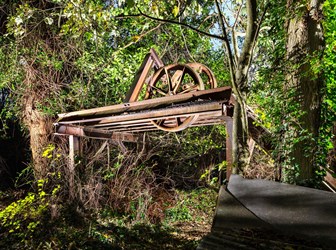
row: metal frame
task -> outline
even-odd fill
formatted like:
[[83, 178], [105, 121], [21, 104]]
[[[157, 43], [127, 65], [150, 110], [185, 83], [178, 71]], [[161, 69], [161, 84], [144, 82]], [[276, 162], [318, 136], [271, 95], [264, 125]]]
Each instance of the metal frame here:
[[[158, 130], [161, 128], [155, 124], [157, 120], [163, 119], [168, 123], [174, 119], [182, 120], [193, 118], [193, 122], [182, 128], [183, 129], [188, 126], [205, 126], [226, 123], [226, 142], [227, 178], [228, 180], [231, 173], [232, 165], [232, 126], [233, 107], [235, 100], [230, 87], [225, 87], [217, 88], [216, 80], [211, 71], [204, 65], [196, 63], [190, 64], [186, 64], [196, 67], [201, 67], [200, 70], [209, 76], [210, 89], [139, 101], [138, 102], [139, 95], [145, 84], [151, 82], [151, 77], [149, 74], [151, 70], [157, 71], [165, 66], [155, 51], [152, 48], [144, 60], [136, 74], [130, 89], [127, 94], [123, 104], [119, 104], [110, 106], [59, 114], [59, 118], [55, 124], [55, 133], [59, 135], [69, 135], [70, 155], [70, 169], [74, 170], [74, 157], [78, 150], [79, 137], [86, 137], [98, 139], [137, 142], [139, 138], [138, 133]], [[254, 134], [259, 135], [264, 132], [263, 128], [259, 127], [254, 130]], [[250, 124], [254, 125], [254, 117], [250, 115], [249, 118]]]
[[164, 66], [164, 65], [162, 61], [157, 54], [154, 49], [150, 49], [150, 51], [146, 56], [143, 62], [137, 72], [134, 79], [129, 91], [128, 92], [124, 101], [125, 103], [138, 101], [136, 100], [138, 99], [141, 89], [142, 89], [144, 84], [151, 69], [154, 68], [155, 71]]
[[[152, 77], [148, 75], [152, 69], [154, 73], [166, 66], [158, 56], [154, 49], [151, 49], [138, 70], [131, 86], [127, 94], [123, 104], [109, 106], [60, 114], [55, 126], [55, 134], [69, 136], [69, 167], [70, 173], [69, 186], [74, 185], [75, 155], [80, 154], [80, 137], [85, 137], [108, 140], [138, 142], [139, 138], [138, 134], [143, 132], [159, 130], [154, 121], [164, 119], [169, 123], [170, 119], [184, 119], [193, 118], [193, 122], [189, 124], [185, 127], [206, 126], [217, 124], [226, 124], [226, 157], [227, 165], [226, 178], [228, 181], [232, 171], [232, 153], [233, 109], [235, 102], [235, 97], [231, 93], [231, 88], [227, 87], [217, 88], [217, 82], [210, 69], [204, 65], [197, 63], [190, 63], [185, 65], [201, 71], [207, 75], [209, 79], [210, 89], [158, 98], [141, 101], [137, 101], [145, 83], [151, 83]], [[247, 112], [250, 135], [253, 139], [256, 142], [267, 151], [272, 150], [274, 146], [266, 139], [271, 135], [269, 131], [257, 122], [257, 118], [251, 109], [248, 108]], [[324, 181], [334, 188], [336, 188], [336, 180], [328, 171]], [[254, 142], [250, 142], [250, 150], [253, 151]], [[222, 182], [224, 177], [220, 176]]]

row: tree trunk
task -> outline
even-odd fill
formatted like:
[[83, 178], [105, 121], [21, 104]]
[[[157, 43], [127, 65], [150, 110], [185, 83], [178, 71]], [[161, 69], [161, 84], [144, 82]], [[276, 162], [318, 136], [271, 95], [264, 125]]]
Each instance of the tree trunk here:
[[234, 174], [242, 174], [244, 170], [247, 166], [249, 157], [248, 143], [248, 127], [246, 115], [245, 103], [242, 103], [236, 100], [233, 117], [233, 136], [232, 140], [233, 149], [232, 147], [233, 154], [232, 161], [234, 165], [232, 172]]
[[39, 111], [35, 108], [34, 99], [33, 95], [26, 97], [24, 109], [24, 122], [29, 131], [30, 137], [30, 145], [32, 156], [32, 161], [34, 170], [35, 178], [40, 179], [45, 178], [47, 171], [48, 158], [42, 156], [45, 149], [48, 145], [48, 138], [50, 134], [50, 124], [44, 115]]
[[300, 141], [294, 145], [290, 153], [291, 161], [291, 166], [299, 166], [299, 175], [297, 181], [301, 182], [312, 178], [314, 174], [315, 159], [314, 154], [317, 147], [316, 139], [318, 136], [320, 124], [321, 96], [320, 91], [323, 83], [320, 76], [314, 73], [311, 63], [311, 59], [320, 48], [322, 44], [321, 27], [321, 9], [322, 1], [318, 0], [312, 0], [309, 6], [305, 6], [298, 11], [297, 5], [302, 4], [288, 0], [287, 5], [292, 16], [287, 25], [287, 59], [291, 65], [287, 75], [287, 85], [285, 89], [290, 90], [294, 90], [295, 95], [294, 100], [299, 106], [302, 112], [297, 118], [297, 126], [290, 128], [297, 138], [301, 137]]
[[223, 33], [224, 41], [224, 46], [227, 53], [227, 57], [229, 64], [232, 88], [235, 95], [235, 103], [233, 119], [232, 152], [232, 160], [233, 166], [232, 173], [241, 175], [248, 164], [249, 155], [248, 144], [248, 126], [246, 110], [246, 98], [248, 90], [248, 73], [252, 59], [253, 51], [258, 32], [257, 4], [257, 0], [247, 0], [246, 3], [247, 18], [246, 23], [246, 33], [242, 49], [240, 53], [236, 49], [231, 49], [230, 40], [223, 20], [224, 18], [219, 6], [218, 0], [215, 1], [221, 28]]

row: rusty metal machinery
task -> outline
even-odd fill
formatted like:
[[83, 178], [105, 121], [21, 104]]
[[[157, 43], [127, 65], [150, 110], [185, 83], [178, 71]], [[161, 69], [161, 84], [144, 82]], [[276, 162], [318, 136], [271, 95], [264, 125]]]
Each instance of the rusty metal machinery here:
[[[235, 103], [235, 99], [230, 86], [217, 88], [217, 83], [213, 73], [206, 65], [195, 63], [165, 65], [152, 48], [146, 56], [137, 73], [123, 103], [110, 106], [101, 107], [85, 110], [81, 110], [62, 114], [58, 114], [59, 118], [55, 124], [55, 133], [61, 135], [68, 135], [72, 138], [82, 137], [137, 142], [139, 133], [161, 130], [171, 132], [176, 132], [193, 126], [205, 126], [225, 123], [227, 135], [226, 139], [228, 170], [229, 177], [232, 164], [232, 119]], [[247, 109], [249, 130], [250, 135], [265, 151], [274, 150], [270, 138], [272, 137], [269, 131], [261, 125], [252, 110]], [[327, 173], [325, 180], [332, 187], [336, 188], [336, 182], [331, 173]]]
[[134, 78], [133, 82], [127, 94], [123, 104], [114, 105], [86, 110], [82, 110], [63, 114], [59, 114], [59, 119], [56, 124], [56, 132], [62, 134], [72, 134], [78, 136], [84, 136], [106, 138], [113, 137], [113, 133], [117, 133], [130, 132], [135, 133], [148, 131], [161, 130], [171, 132], [177, 132], [192, 126], [204, 126], [222, 123], [220, 116], [228, 116], [223, 110], [227, 110], [230, 105], [231, 88], [227, 87], [217, 88], [217, 83], [214, 75], [208, 67], [200, 63], [175, 64], [165, 65], [153, 49], [151, 49], [144, 59]]
[[[201, 90], [216, 88], [217, 84], [215, 77], [209, 68], [202, 64], [198, 63], [191, 63], [187, 64], [172, 64], [159, 68], [151, 78], [151, 80], [146, 90], [145, 99], [157, 98], [188, 93]], [[199, 115], [192, 115], [194, 116], [178, 117], [166, 119], [154, 120], [150, 122], [160, 130], [171, 132], [175, 132], [183, 130], [193, 124], [198, 119]], [[204, 78], [206, 82], [202, 82]]]

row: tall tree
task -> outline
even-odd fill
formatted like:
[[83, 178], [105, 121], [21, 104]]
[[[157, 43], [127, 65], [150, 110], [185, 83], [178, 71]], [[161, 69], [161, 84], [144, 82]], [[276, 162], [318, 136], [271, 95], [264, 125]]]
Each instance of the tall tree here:
[[[253, 51], [256, 41], [260, 22], [258, 25], [257, 4], [257, 0], [246, 0], [246, 10], [247, 14], [245, 36], [241, 51], [237, 48], [238, 44], [236, 33], [237, 31], [235, 26], [239, 16], [241, 7], [238, 9], [236, 21], [231, 28], [232, 28], [232, 46], [230, 43], [228, 34], [227, 33], [227, 28], [224, 23], [225, 20], [217, 0], [215, 0], [218, 16], [224, 39], [224, 44], [227, 54], [231, 76], [231, 82], [236, 99], [233, 118], [233, 162], [234, 166], [233, 173], [241, 173], [248, 163], [249, 153], [247, 144], [249, 135], [248, 130], [248, 122], [246, 110], [246, 100], [249, 89], [248, 84], [248, 75], [253, 55]], [[231, 48], [233, 45], [234, 49]]]
[[[236, 99], [233, 118], [233, 157], [234, 173], [241, 173], [248, 163], [249, 153], [247, 144], [249, 135], [246, 108], [246, 99], [249, 92], [248, 75], [258, 34], [263, 17], [268, 6], [262, 0], [258, 5], [256, 0], [238, 1], [222, 1], [214, 0], [214, 2], [201, 1], [181, 2], [176, 3], [172, 0], [161, 4], [161, 13], [157, 7], [153, 13], [153, 6], [147, 7], [138, 3], [137, 8], [133, 9], [134, 12], [140, 12], [140, 15], [152, 20], [165, 23], [177, 24], [187, 29], [196, 31], [202, 36], [207, 36], [221, 41], [226, 55], [226, 62], [222, 65], [228, 65], [230, 76], [230, 85], [232, 86]], [[211, 10], [207, 15], [200, 15], [202, 8], [207, 8]], [[221, 31], [220, 35], [215, 33], [212, 27], [216, 27], [215, 31]], [[134, 7], [136, 1], [130, 1]], [[165, 4], [169, 4], [170, 12]], [[131, 16], [139, 16], [139, 14], [135, 14]], [[153, 3], [158, 4], [160, 1]]]
[[323, 70], [326, 83], [325, 84], [324, 94], [323, 98], [322, 119], [322, 123], [320, 139], [320, 143], [324, 146], [324, 150], [321, 151], [324, 156], [328, 154], [328, 158], [326, 162], [323, 158], [322, 163], [328, 162], [327, 168], [328, 168], [335, 173], [336, 171], [336, 78], [335, 74], [336, 62], [336, 11], [335, 13], [336, 5], [336, 0], [326, 0], [323, 6], [323, 12], [324, 16], [323, 27], [326, 45], [324, 50], [323, 63]]
[[323, 36], [321, 23], [322, 17], [322, 0], [302, 1], [287, 0], [287, 7], [289, 14], [289, 20], [287, 24], [287, 53], [286, 57], [290, 64], [287, 75], [287, 79], [286, 90], [294, 93], [294, 101], [298, 103], [301, 112], [297, 118], [297, 126], [289, 128], [289, 132], [297, 138], [299, 142], [293, 145], [292, 151], [290, 154], [292, 165], [299, 167], [299, 175], [297, 180], [302, 182], [313, 177], [316, 166], [316, 155], [318, 138], [319, 134], [321, 109], [321, 90], [323, 86], [323, 79], [320, 72], [316, 72], [316, 65], [311, 64], [318, 55], [318, 53], [321, 49], [323, 45]]

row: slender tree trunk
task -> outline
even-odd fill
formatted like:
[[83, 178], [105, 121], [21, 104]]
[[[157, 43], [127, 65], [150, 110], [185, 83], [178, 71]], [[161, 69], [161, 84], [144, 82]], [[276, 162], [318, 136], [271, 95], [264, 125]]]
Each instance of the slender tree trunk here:
[[[297, 181], [303, 181], [312, 178], [314, 174], [315, 159], [314, 154], [317, 147], [316, 139], [318, 135], [320, 124], [321, 97], [320, 92], [323, 82], [320, 75], [314, 74], [311, 63], [311, 57], [314, 56], [314, 53], [321, 49], [322, 44], [321, 17], [321, 8], [323, 0], [312, 0], [309, 5], [299, 9], [299, 14], [297, 6], [300, 4], [292, 0], [288, 0], [288, 9], [292, 16], [287, 25], [287, 58], [290, 63], [290, 69], [287, 75], [287, 83], [286, 90], [291, 89], [295, 91], [295, 96], [294, 101], [298, 103], [302, 112], [298, 119], [298, 126], [293, 128], [295, 136], [302, 137], [301, 141], [295, 144], [290, 154], [292, 166], [299, 166], [299, 176]], [[305, 135], [305, 138], [301, 136]]]
[[249, 155], [248, 146], [248, 126], [246, 118], [246, 114], [245, 103], [241, 103], [237, 100], [234, 108], [233, 123], [233, 161], [234, 167], [232, 173], [237, 174], [242, 174], [244, 169], [248, 164]]
[[233, 150], [233, 163], [236, 164], [234, 172], [242, 174], [244, 170], [249, 164], [249, 157], [248, 142], [249, 132], [247, 115], [246, 110], [246, 102], [248, 90], [248, 73], [252, 59], [254, 46], [255, 45], [258, 33], [257, 2], [256, 0], [246, 0], [247, 16], [247, 21], [246, 34], [242, 50], [238, 57], [233, 85], [234, 85], [233, 89], [237, 97], [237, 102], [235, 106], [233, 121], [233, 144], [237, 146], [237, 148]]

